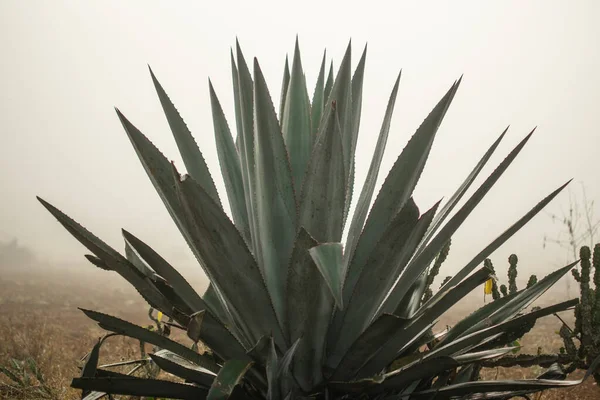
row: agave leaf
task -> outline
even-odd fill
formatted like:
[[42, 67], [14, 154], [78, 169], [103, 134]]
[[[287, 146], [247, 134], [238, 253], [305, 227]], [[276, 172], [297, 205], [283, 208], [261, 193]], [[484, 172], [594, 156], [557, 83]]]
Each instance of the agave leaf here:
[[[408, 318], [412, 317], [416, 312], [420, 306], [424, 290], [425, 290], [427, 278], [427, 271], [424, 271], [411, 286], [405, 295], [403, 295], [395, 310], [392, 311], [392, 313], [401, 317]], [[380, 310], [381, 313], [388, 311], [386, 310]]]
[[280, 384], [280, 393], [287, 396], [291, 391], [292, 387], [295, 383], [292, 376], [291, 371], [292, 362], [296, 355], [301, 339], [297, 339], [283, 355], [283, 356], [279, 362], [278, 371], [278, 377]]
[[577, 264], [580, 262], [578, 260], [548, 275], [529, 288], [522, 290], [514, 297], [485, 320], [474, 325], [462, 334], [465, 335], [475, 331], [484, 327], [488, 324], [497, 324], [513, 317], [522, 310], [527, 307], [544, 293]]
[[332, 389], [338, 392], [345, 393], [362, 393], [366, 392], [370, 388], [376, 387], [383, 382], [385, 378], [381, 375], [377, 375], [369, 378], [362, 379], [349, 382], [341, 381], [333, 381], [329, 382], [328, 386]]
[[132, 234], [123, 229], [122, 233], [125, 239], [148, 265], [162, 277], [165, 278], [177, 293], [194, 312], [202, 310], [206, 308], [206, 304], [198, 294], [181, 274], [154, 250], [145, 243]]
[[458, 367], [459, 363], [454, 359], [450, 357], [437, 357], [437, 358], [420, 361], [417, 361], [401, 369], [389, 373], [385, 375], [385, 379], [381, 385], [372, 389], [374, 393], [392, 389], [395, 390], [402, 389], [414, 382], [422, 379], [434, 377], [448, 370]]
[[252, 361], [237, 360], [233, 359], [225, 362], [225, 363], [214, 380], [207, 396], [207, 400], [223, 400], [228, 399], [236, 386], [239, 385], [247, 371], [252, 367], [253, 363]]
[[[421, 253], [416, 255], [409, 264], [408, 269], [424, 270], [431, 263], [442, 247], [456, 231], [458, 228], [466, 219], [512, 162], [523, 148], [533, 133], [533, 131], [519, 143], [461, 208], [422, 251]], [[393, 290], [401, 293], [407, 289], [406, 285], [410, 285], [413, 282], [399, 281]], [[469, 272], [482, 262], [490, 253], [486, 253], [485, 257], [479, 262], [473, 265]], [[443, 289], [434, 296], [439, 296]], [[445, 286], [452, 287], [447, 284]], [[460, 279], [462, 280], [465, 275]]]
[[[459, 301], [476, 288], [483, 284], [491, 276], [492, 272], [488, 267], [483, 267], [472, 275], [446, 293], [438, 302], [433, 303], [418, 316], [413, 316], [409, 327], [405, 331], [403, 335], [398, 335], [390, 343], [390, 347], [381, 353], [384, 354], [395, 351], [403, 345], [415, 332], [419, 332], [446, 312]], [[399, 313], [404, 310], [399, 306], [397, 312]], [[447, 337], [448, 333], [442, 336]]]
[[145, 263], [135, 252], [126, 240], [125, 242], [125, 255], [128, 261], [135, 267], [145, 276], [149, 279], [155, 281], [158, 279], [155, 272], [149, 267]]
[[103, 378], [76, 378], [72, 380], [71, 387], [78, 389], [82, 389], [129, 396], [143, 396], [159, 398], [160, 397], [174, 399], [194, 400], [207, 398], [208, 390], [197, 386], [166, 381], [133, 377], [105, 377]]
[[101, 269], [108, 271], [112, 271], [112, 269], [101, 259], [93, 255], [87, 254], [86, 253], [85, 257], [89, 262]]
[[124, 257], [75, 221], [41, 198], [37, 197], [40, 202], [66, 229], [70, 233], [82, 244], [104, 262], [110, 269], [115, 271], [129, 282], [151, 306], [162, 311], [167, 315], [172, 316], [171, 305], [160, 291], [154, 286], [150, 280], [146, 277]]
[[[91, 378], [95, 377], [98, 366], [100, 348], [105, 338], [101, 338], [94, 346], [87, 359], [83, 367], [81, 375], [82, 378]], [[82, 390], [82, 399], [92, 392], [89, 390]]]
[[206, 305], [208, 310], [213, 314], [220, 320], [233, 327], [233, 320], [229, 311], [224, 303], [220, 298], [214, 286], [211, 282], [203, 296], [203, 300]]
[[172, 352], [162, 349], [153, 354], [150, 354], [151, 359], [164, 371], [180, 378], [184, 379], [188, 382], [192, 382], [199, 385], [204, 388], [209, 389], [216, 376], [208, 371], [194, 364]]
[[283, 120], [284, 112], [286, 104], [287, 94], [290, 82], [290, 73], [288, 57], [286, 54], [286, 56], [284, 68], [284, 72], [282, 82], [280, 100], [279, 114], [280, 124], [283, 124]]
[[242, 234], [247, 243], [251, 243], [250, 226], [247, 207], [239, 155], [236, 150], [232, 135], [222, 108], [211, 82], [209, 80], [209, 87], [215, 136], [215, 140], [222, 174], [228, 197], [233, 219], [237, 228]]
[[[471, 314], [454, 325], [440, 341], [437, 346], [438, 348], [460, 336], [469, 328], [483, 320], [489, 320], [488, 317], [506, 304], [519, 293], [513, 293], [486, 304]], [[428, 305], [428, 307], [435, 307], [435, 305]], [[439, 301], [433, 304], [438, 304], [441, 302]]]
[[219, 367], [207, 356], [199, 354], [183, 345], [173, 341], [157, 333], [131, 323], [109, 315], [90, 310], [81, 309], [89, 318], [99, 323], [101, 327], [112, 332], [137, 339], [147, 343], [153, 344], [161, 348], [169, 350], [212, 372], [218, 371]]
[[326, 123], [322, 127], [313, 150], [310, 161], [307, 168], [301, 195], [299, 216], [301, 225], [320, 243], [329, 242], [338, 242], [342, 239], [343, 227], [343, 217], [346, 188], [346, 178], [342, 147], [342, 139], [337, 110], [333, 109], [327, 116]]
[[201, 340], [220, 358], [224, 360], [233, 359], [248, 360], [245, 349], [235, 336], [230, 332], [228, 328], [210, 314], [211, 313], [204, 310], [191, 316], [190, 322], [187, 328], [187, 336], [195, 342]]
[[536, 378], [541, 379], [548, 379], [563, 380], [567, 378], [567, 374], [560, 364], [559, 363], [555, 363], [550, 366], [546, 372]]
[[456, 376], [452, 381], [452, 384], [474, 381], [478, 375], [479, 368], [477, 364], [467, 364], [461, 368], [458, 372]]
[[499, 357], [506, 354], [511, 352], [514, 350], [519, 348], [519, 346], [513, 346], [509, 347], [506, 347], [475, 352], [465, 354], [453, 357], [457, 362], [461, 364], [467, 364]]
[[[421, 216], [410, 233], [406, 238], [402, 237], [397, 243], [403, 243], [401, 251], [397, 251], [397, 255], [391, 261], [396, 264], [395, 271], [389, 275], [390, 279], [384, 287], [380, 287], [378, 292], [379, 300], [378, 304], [372, 304], [373, 309], [377, 307], [384, 301], [386, 295], [392, 287], [399, 275], [401, 281], [412, 281], [410, 286], [407, 286], [407, 291], [417, 279], [420, 274], [419, 270], [413, 270], [406, 268], [408, 262], [414, 253], [415, 248], [421, 240], [424, 234], [436, 213], [439, 202]], [[370, 280], [369, 276], [371, 273], [364, 271], [355, 288], [358, 290], [362, 287], [361, 280], [363, 274], [366, 280]], [[389, 247], [389, 252], [394, 252], [393, 247]], [[385, 274], [382, 273], [379, 278], [384, 279]], [[388, 238], [383, 238], [380, 243], [383, 243]], [[376, 314], [372, 311], [371, 318]], [[374, 249], [377, 251], [379, 245]], [[371, 266], [369, 266], [369, 271], [371, 271]], [[399, 312], [398, 315], [403, 316]]]
[[311, 106], [311, 143], [315, 143], [316, 141], [322, 114], [323, 114], [325, 97], [324, 89], [326, 52], [324, 52], [322, 61], [314, 91]]
[[170, 309], [172, 309], [172, 318], [176, 319], [181, 325], [186, 325], [190, 315], [194, 312], [171, 286], [165, 280], [158, 276], [157, 276], [155, 281], [152, 282], [153, 284], [166, 299], [168, 301]]
[[280, 387], [278, 384], [279, 358], [275, 346], [274, 338], [270, 338], [269, 343], [269, 350], [266, 363], [266, 370], [268, 386], [267, 400], [278, 400], [281, 398]]
[[309, 249], [317, 246], [318, 242], [311, 237], [305, 229], [301, 228], [296, 239], [289, 266], [287, 289], [287, 313], [286, 317], [288, 340], [291, 344], [300, 339], [298, 352], [293, 361], [293, 371], [296, 379], [303, 390], [308, 391], [323, 380], [322, 365], [325, 348], [325, 339], [334, 305], [334, 299], [328, 286], [309, 253]]
[[[486, 259], [489, 255], [503, 244], [523, 226], [528, 222], [548, 204], [553, 199], [568, 185], [569, 181], [548, 195], [520, 219], [516, 222], [485, 248], [476, 256], [462, 269], [447, 282], [434, 296], [430, 301], [434, 301], [435, 298], [440, 296], [444, 293], [451, 287], [459, 282], [463, 279], [478, 265]], [[464, 210], [462, 208], [459, 213]], [[448, 225], [453, 221], [451, 220]], [[434, 240], [437, 240], [437, 236]]]
[[279, 345], [284, 346], [284, 341], [263, 277], [239, 232], [220, 207], [212, 201], [198, 184], [187, 176], [181, 181], [177, 182], [177, 191], [184, 209], [193, 245], [192, 250], [204, 268], [205, 272], [217, 289], [221, 291], [234, 318], [251, 343], [255, 343], [260, 337], [273, 332]]
[[382, 342], [405, 327], [408, 322], [406, 319], [389, 314], [383, 314], [378, 318], [354, 341], [337, 366], [331, 380], [340, 381], [353, 379], [360, 369], [381, 346]]
[[[379, 345], [363, 362], [356, 374], [356, 378], [364, 378], [378, 373], [393, 361], [404, 349], [413, 347], [417, 343], [432, 329], [436, 321], [432, 321], [428, 325], [420, 326], [421, 330], [417, 331], [414, 324], [407, 333], [406, 329], [402, 329], [389, 336], [383, 338], [379, 341]], [[401, 335], [403, 339], [398, 341], [397, 337]], [[405, 326], [410, 327], [410, 325]]]
[[256, 137], [255, 146], [256, 164], [254, 169], [256, 181], [256, 201], [255, 213], [258, 232], [258, 236], [254, 238], [257, 249], [256, 255], [258, 264], [262, 271], [277, 315], [283, 326], [285, 301], [284, 294], [287, 268], [281, 268], [289, 261], [296, 233], [297, 213], [292, 176], [285, 146], [281, 132], [262, 71], [255, 58], [254, 66], [255, 80], [254, 97], [255, 109], [255, 131]]
[[[358, 201], [354, 211], [346, 243], [346, 249], [344, 257], [345, 266], [349, 263], [351, 254], [353, 254], [368, 212], [372, 197], [375, 187], [388, 137], [394, 108], [398, 91], [401, 73], [399, 74], [390, 96], [382, 125], [378, 139], [368, 172]], [[346, 301], [352, 292], [345, 290]]]
[[359, 131], [362, 107], [362, 98], [364, 74], [367, 49], [366, 44], [363, 52], [351, 81], [351, 111], [347, 118], [347, 128], [348, 133], [344, 146], [348, 146], [349, 150], [349, 163], [347, 172], [347, 183], [346, 206], [344, 212], [344, 225], [347, 218], [353, 196], [355, 169], [355, 154]]
[[[324, 111], [319, 126], [319, 133], [322, 132], [329, 122], [329, 116], [334, 112], [338, 114], [339, 121], [341, 130], [344, 166], [346, 182], [350, 169], [351, 160], [350, 153], [351, 134], [350, 127], [350, 121], [352, 110], [351, 53], [351, 43], [349, 43], [343, 58], [338, 72], [324, 107]], [[331, 107], [327, 107], [328, 103]], [[345, 211], [343, 207], [342, 213]]]
[[343, 273], [341, 263], [343, 248], [341, 243], [323, 243], [309, 249], [309, 253], [327, 285], [339, 309], [343, 309], [342, 296]]
[[334, 75], [333, 60], [331, 60], [329, 68], [327, 78], [325, 82], [324, 91], [324, 99], [326, 103], [328, 99], [329, 99], [333, 85], [334, 81]]
[[171, 164], [159, 150], [129, 121], [125, 117], [117, 108], [116, 110], [117, 114], [147, 174], [172, 218], [189, 245], [193, 246], [186, 227], [186, 221], [183, 217], [183, 211], [176, 192], [174, 178]]
[[[358, 240], [354, 254], [349, 254], [348, 272], [344, 287], [345, 297], [349, 297], [353, 291], [368, 258], [386, 230], [391, 220], [404, 206], [411, 196], [427, 160], [437, 130], [454, 96], [459, 85], [460, 80], [453, 85], [424, 121], [410, 140], [396, 161], [385, 180], [366, 221], [363, 232]], [[408, 286], [412, 285], [411, 281]]]
[[302, 66], [298, 39], [296, 38], [295, 48], [289, 85], [286, 95], [284, 110], [281, 116], [282, 133], [289, 156], [293, 182], [295, 187], [301, 188], [308, 162], [310, 158], [312, 148], [311, 143], [311, 126], [310, 103], [305, 80], [304, 73]]
[[271, 337], [263, 336], [256, 342], [252, 348], [248, 350], [246, 354], [252, 359], [256, 361], [259, 365], [266, 365], [270, 350], [271, 341]]
[[156, 90], [171, 130], [187, 170], [188, 174], [192, 176], [198, 183], [204, 187], [206, 191], [217, 204], [221, 205], [217, 190], [203, 156], [189, 129], [153, 72], [149, 66], [150, 73]]
[[521, 391], [533, 392], [552, 388], [569, 387], [579, 385], [589, 377], [600, 363], [600, 356], [592, 364], [582, 379], [569, 381], [563, 380], [534, 379], [481, 381], [462, 383], [454, 385], [450, 385], [436, 390], [425, 390], [411, 394], [415, 399], [428, 398], [431, 394], [436, 393], [436, 399], [464, 398], [471, 394], [476, 394], [476, 397], [468, 397], [469, 399], [482, 398], [490, 398], [482, 396], [484, 393], [493, 392], [504, 392], [503, 398], [510, 397], [509, 394]]
[[416, 253], [419, 254], [428, 243], [439, 227], [444, 221], [458, 203], [474, 181], [493, 154], [504, 137], [509, 128], [507, 127], [486, 152], [458, 189], [456, 191], [436, 216], [433, 221]]
[[545, 316], [564, 310], [573, 306], [578, 303], [578, 298], [540, 309], [492, 326], [461, 337], [454, 340], [429, 352], [425, 356], [426, 358], [443, 355], [457, 355], [471, 348], [487, 339], [495, 337], [516, 328]]
[[343, 313], [343, 320], [338, 337], [330, 352], [330, 363], [336, 365], [340, 358], [352, 343], [364, 330], [368, 326], [391, 287], [412, 255], [415, 248], [435, 212], [435, 207], [419, 221], [419, 211], [412, 198], [401, 211], [394, 217], [392, 222], [382, 239], [375, 248], [372, 255], [365, 266], [364, 271], [357, 283], [348, 304], [343, 312], [338, 312], [338, 316]]
[[246, 207], [252, 239], [253, 252], [256, 256], [260, 250], [257, 246], [257, 228], [254, 213], [254, 209], [256, 200], [255, 195], [255, 176], [253, 172], [255, 163], [254, 136], [254, 118], [253, 114], [254, 106], [254, 84], [249, 70], [243, 55], [238, 41], [236, 39], [236, 48], [238, 67], [236, 67], [232, 54], [231, 58], [233, 75], [234, 97], [237, 130], [238, 150], [240, 157], [240, 164], [243, 181]]

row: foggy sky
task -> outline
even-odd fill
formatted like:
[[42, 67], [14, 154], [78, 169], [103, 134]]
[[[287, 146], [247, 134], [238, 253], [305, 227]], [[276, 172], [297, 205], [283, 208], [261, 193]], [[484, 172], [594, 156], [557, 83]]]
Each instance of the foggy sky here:
[[[479, 184], [532, 128], [539, 127], [526, 148], [454, 238], [448, 269], [459, 268], [542, 198], [572, 177], [575, 192], [584, 181], [590, 198], [600, 199], [599, 166], [600, 45], [600, 1], [425, 1], [419, 2], [257, 1], [185, 2], [119, 1], [0, 1], [0, 144], [1, 166], [0, 241], [15, 237], [51, 261], [81, 260], [87, 251], [67, 233], [35, 199], [38, 194], [119, 250], [124, 247], [119, 229], [125, 228], [144, 240], [176, 265], [194, 265], [194, 259], [147, 177], [112, 108], [116, 106], [183, 171], [183, 165], [146, 68], [149, 63], [198, 141], [224, 200], [225, 194], [216, 154], [208, 91], [209, 76], [228, 116], [230, 128], [234, 127], [229, 49], [238, 37], [247, 60], [257, 56], [277, 105], [285, 55], [291, 54], [297, 33], [311, 97], [324, 48], [337, 68], [349, 39], [353, 41], [353, 69], [364, 46], [368, 42], [362, 119], [357, 154], [357, 197], [366, 172], [394, 80], [402, 68], [402, 77], [390, 136], [380, 176], [380, 183], [411, 135], [457, 77], [465, 76], [441, 128], [414, 198], [423, 212], [442, 197], [449, 198], [491, 143], [510, 124], [509, 133], [475, 185]], [[564, 251], [556, 249], [542, 250], [543, 233], [557, 234], [559, 227], [541, 214], [491, 257], [502, 266], [510, 253], [518, 253], [522, 265], [547, 270], [564, 264]], [[568, 196], [562, 194], [547, 210], [556, 212], [567, 203]]]

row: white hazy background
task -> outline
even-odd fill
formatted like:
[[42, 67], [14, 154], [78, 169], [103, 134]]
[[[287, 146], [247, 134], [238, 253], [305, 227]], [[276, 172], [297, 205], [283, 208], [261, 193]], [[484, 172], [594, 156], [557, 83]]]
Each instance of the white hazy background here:
[[[525, 149], [455, 236], [450, 257], [440, 275], [447, 275], [460, 267], [546, 195], [572, 177], [571, 191], [580, 194], [580, 181], [586, 184], [589, 199], [600, 199], [599, 160], [600, 90], [600, 1], [560, 1], [306, 1], [291, 3], [276, 1], [0, 1], [0, 240], [16, 237], [48, 263], [85, 263], [82, 256], [88, 251], [75, 241], [34, 198], [37, 194], [61, 209], [115, 248], [122, 250], [121, 227], [142, 238], [177, 266], [202, 273], [143, 170], [112, 108], [116, 106], [180, 168], [184, 168], [145, 65], [151, 66], [195, 136], [224, 200], [225, 194], [215, 148], [208, 90], [210, 76], [234, 130], [229, 50], [238, 37], [247, 60], [257, 57], [269, 83], [274, 102], [278, 105], [284, 57], [291, 54], [297, 33], [311, 97], [324, 48], [337, 69], [349, 38], [353, 39], [353, 69], [366, 42], [368, 49], [361, 128], [357, 156], [356, 200], [367, 170], [391, 89], [399, 70], [404, 70], [379, 185], [414, 131], [453, 82], [464, 72], [463, 82], [440, 129], [415, 197], [423, 212], [442, 197], [449, 198], [498, 135], [510, 124], [509, 133], [473, 188], [477, 186], [530, 130], [539, 127]], [[506, 271], [508, 254], [518, 253], [521, 280], [531, 271], [543, 274], [566, 263], [566, 251], [557, 247], [541, 248], [544, 234], [554, 237], [563, 229], [542, 212], [492, 256], [498, 271]], [[569, 205], [567, 191], [546, 209], [557, 214]]]

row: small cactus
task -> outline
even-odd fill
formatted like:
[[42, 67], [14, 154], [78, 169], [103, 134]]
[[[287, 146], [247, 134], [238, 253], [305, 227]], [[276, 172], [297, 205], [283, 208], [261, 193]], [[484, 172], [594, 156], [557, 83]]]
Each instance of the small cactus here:
[[[493, 300], [496, 300], [500, 298], [500, 293], [498, 287], [497, 281], [496, 279], [492, 279], [492, 296]], [[489, 258], [485, 260], [484, 261], [484, 266], [492, 270], [495, 275], [495, 271], [491, 260]]]
[[449, 253], [451, 242], [450, 238], [444, 245], [441, 249], [427, 277], [426, 284], [426, 289], [425, 289], [422, 301], [424, 303], [432, 297], [433, 293], [431, 287], [435, 278], [439, 273], [441, 266], [446, 259]]
[[518, 257], [514, 254], [511, 254], [508, 259], [510, 266], [508, 270], [509, 286], [509, 293], [511, 294], [516, 293], [518, 289], [516, 284], [517, 270]]
[[[587, 370], [595, 359], [600, 356], [600, 243], [594, 246], [593, 254], [588, 246], [580, 247], [580, 270], [572, 268], [573, 277], [580, 285], [580, 303], [574, 308], [575, 320], [575, 326], [572, 330], [564, 321], [560, 329], [557, 333], [562, 339], [564, 344], [557, 355], [545, 354], [529, 355], [523, 354], [505, 356], [493, 361], [484, 362], [483, 365], [487, 367], [508, 367], [518, 365], [522, 367], [528, 367], [536, 365], [545, 366], [551, 361], [556, 361], [567, 375], [577, 369]], [[499, 289], [503, 296], [519, 291], [516, 282], [518, 257], [514, 254], [509, 257], [508, 287], [504, 284], [500, 285]], [[520, 330], [516, 330], [501, 339], [518, 339], [530, 330], [532, 326], [523, 326]], [[531, 274], [527, 284], [527, 289], [536, 283], [538, 278]], [[600, 384], [600, 370], [593, 374], [596, 382]], [[483, 264], [493, 270], [492, 262], [488, 259]], [[499, 294], [493, 296], [495, 301], [500, 298]]]

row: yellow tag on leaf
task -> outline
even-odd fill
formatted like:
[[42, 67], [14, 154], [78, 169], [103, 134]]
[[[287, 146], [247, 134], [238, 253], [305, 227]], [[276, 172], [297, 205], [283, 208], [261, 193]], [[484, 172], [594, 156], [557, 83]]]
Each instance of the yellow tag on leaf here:
[[484, 294], [488, 295], [491, 294], [492, 294], [493, 281], [492, 279], [488, 279], [485, 283], [484, 288]]

